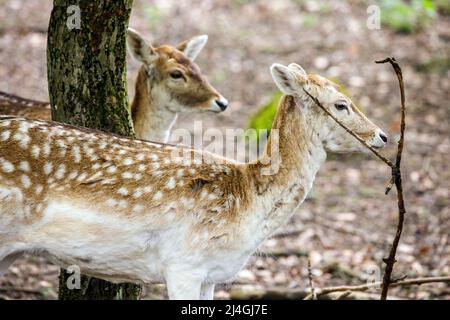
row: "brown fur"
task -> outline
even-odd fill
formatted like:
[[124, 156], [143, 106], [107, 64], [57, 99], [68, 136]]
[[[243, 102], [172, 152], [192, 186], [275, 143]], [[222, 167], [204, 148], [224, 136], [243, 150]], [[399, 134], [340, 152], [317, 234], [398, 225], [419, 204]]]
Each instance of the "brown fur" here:
[[44, 102], [27, 99], [0, 91], [0, 114], [4, 114], [13, 115], [34, 119], [51, 120], [51, 114], [50, 105], [48, 102]]

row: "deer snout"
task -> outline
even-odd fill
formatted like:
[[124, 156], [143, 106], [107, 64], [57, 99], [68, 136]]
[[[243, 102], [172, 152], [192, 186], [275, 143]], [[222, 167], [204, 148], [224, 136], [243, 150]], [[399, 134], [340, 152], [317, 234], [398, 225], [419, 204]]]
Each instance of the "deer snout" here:
[[388, 139], [387, 135], [380, 129], [376, 129], [374, 138], [373, 139], [372, 143], [372, 147], [378, 148], [382, 148], [386, 146]]
[[226, 110], [228, 106], [228, 100], [221, 96], [220, 95], [219, 99], [214, 100], [213, 104], [212, 105], [212, 110], [218, 112], [222, 112]]

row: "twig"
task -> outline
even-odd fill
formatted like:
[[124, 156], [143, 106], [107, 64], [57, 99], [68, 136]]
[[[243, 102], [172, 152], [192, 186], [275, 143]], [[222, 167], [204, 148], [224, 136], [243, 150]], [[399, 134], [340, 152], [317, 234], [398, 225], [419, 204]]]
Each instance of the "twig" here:
[[[403, 229], [404, 219], [406, 211], [404, 203], [401, 170], [401, 161], [404, 142], [405, 122], [406, 113], [404, 85], [402, 71], [395, 58], [387, 58], [380, 61], [376, 61], [376, 63], [385, 63], [389, 62], [392, 66], [396, 74], [398, 79], [401, 97], [401, 119], [400, 138], [398, 144], [397, 155], [395, 165], [392, 169], [392, 181], [395, 185], [397, 190], [398, 206], [399, 214], [396, 234], [392, 244], [388, 258], [383, 260], [386, 264], [386, 266], [383, 277], [382, 288], [382, 292], [380, 298], [382, 300], [386, 300], [389, 288], [392, 282], [391, 277], [394, 265], [396, 261], [395, 257], [397, 249]], [[389, 186], [386, 190], [386, 195], [390, 191]]]
[[33, 289], [22, 288], [8, 287], [2, 287], [4, 288], [0, 288], [0, 292], [5, 293], [13, 292], [18, 293], [34, 294], [43, 296], [42, 295], [44, 294], [41, 291]]
[[[230, 291], [230, 299], [235, 300], [302, 300], [310, 294], [310, 290], [295, 288], [289, 289], [285, 287], [271, 287], [265, 288], [258, 286], [254, 286], [246, 284], [240, 285], [233, 285]], [[320, 296], [319, 300], [335, 300], [339, 298], [347, 300], [377, 300], [380, 295], [366, 292], [359, 292], [353, 291], [350, 296], [342, 297], [342, 293], [338, 292]], [[401, 300], [401, 298], [389, 295], [389, 300]]]
[[345, 130], [351, 135], [354, 137], [367, 148], [373, 153], [381, 160], [389, 166], [389, 167], [394, 168], [395, 166], [391, 161], [382, 155], [376, 150], [367, 143], [356, 133], [352, 130], [347, 127], [343, 124], [327, 109], [323, 106], [317, 98], [311, 95], [308, 91], [303, 88], [303, 90], [322, 110], [336, 122]]
[[[289, 289], [285, 287], [269, 287], [265, 288], [258, 286], [244, 284], [240, 285], [235, 285], [231, 288], [230, 295], [230, 299], [237, 300], [256, 300], [267, 299], [271, 300], [275, 299], [292, 300], [310, 299], [312, 298], [310, 290], [308, 289], [293, 288]], [[380, 287], [381, 281], [360, 286], [343, 286], [320, 288], [314, 288], [318, 299], [367, 299], [374, 300], [379, 298], [379, 294], [370, 293], [364, 292], [370, 289]], [[416, 278], [399, 282], [392, 284], [393, 287], [398, 286], [396, 287], [419, 285], [430, 283], [450, 283], [450, 276], [444, 277]], [[389, 295], [389, 299], [401, 299], [401, 298]], [[349, 297], [347, 292], [352, 293]]]
[[[383, 283], [379, 281], [379, 282], [370, 283], [362, 285], [352, 286], [342, 286], [319, 288], [316, 291], [316, 295], [317, 297], [331, 293], [336, 292], [348, 292], [346, 291], [355, 292], [359, 292], [368, 290], [374, 288], [378, 288]], [[439, 277], [417, 278], [411, 279], [394, 282], [389, 285], [392, 287], [407, 286], [416, 285], [420, 285], [430, 283], [450, 283], [450, 275], [445, 277]], [[312, 300], [312, 295], [311, 293], [305, 297], [305, 300]]]
[[337, 300], [342, 300], [350, 296], [353, 293], [350, 291], [345, 291], [345, 292], [339, 295], [336, 299]]
[[315, 290], [315, 289], [313, 281], [313, 277], [311, 265], [310, 259], [308, 259], [308, 273], [309, 285], [311, 289], [311, 295], [313, 300], [317, 300], [317, 296]]
[[399, 216], [398, 221], [396, 234], [393, 241], [388, 258], [382, 259], [386, 264], [386, 266], [383, 277], [381, 298], [379, 299], [386, 300], [389, 288], [392, 283], [391, 277], [394, 265], [396, 261], [395, 257], [397, 249], [403, 229], [404, 219], [406, 211], [404, 203], [401, 170], [401, 163], [404, 140], [405, 122], [406, 112], [404, 87], [402, 71], [395, 58], [389, 57], [383, 60], [377, 61], [375, 63], [390, 63], [392, 66], [397, 76], [399, 84], [401, 97], [401, 121], [400, 138], [398, 144], [397, 154], [395, 164], [380, 154], [353, 131], [340, 122], [334, 115], [321, 104], [319, 100], [311, 95], [308, 91], [303, 88], [303, 91], [327, 114], [344, 129], [372, 152], [381, 160], [391, 168], [391, 179], [389, 184], [386, 189], [385, 194], [387, 195], [395, 184], [397, 192]]

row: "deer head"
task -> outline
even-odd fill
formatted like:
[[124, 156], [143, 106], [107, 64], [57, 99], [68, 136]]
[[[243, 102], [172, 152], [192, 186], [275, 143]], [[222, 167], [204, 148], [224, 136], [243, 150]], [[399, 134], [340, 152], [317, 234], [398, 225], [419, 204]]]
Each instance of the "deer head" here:
[[146, 81], [151, 84], [151, 94], [153, 100], [164, 100], [164, 106], [173, 112], [203, 110], [217, 112], [222, 112], [227, 108], [228, 104], [227, 100], [208, 82], [194, 61], [197, 56], [203, 48], [209, 38], [205, 35], [193, 37], [192, 39], [185, 41], [174, 47], [166, 45], [155, 47], [145, 41], [136, 31], [129, 29], [127, 42], [129, 50], [134, 58], [143, 63], [141, 69], [145, 70], [147, 78]]
[[305, 90], [318, 99], [324, 107], [328, 110], [344, 125], [356, 133], [371, 146], [375, 148], [383, 148], [387, 142], [387, 136], [382, 130], [368, 119], [356, 106], [349, 97], [337, 90], [338, 86], [326, 78], [313, 74], [307, 74], [302, 67], [296, 64], [291, 64], [287, 67], [279, 64], [272, 64], [271, 71], [274, 80], [281, 91], [285, 94], [294, 96], [302, 102], [297, 104], [298, 112], [302, 113], [307, 123], [319, 137], [327, 151], [338, 152], [363, 152], [367, 150], [362, 144], [349, 134], [320, 108], [316, 105], [304, 91]]

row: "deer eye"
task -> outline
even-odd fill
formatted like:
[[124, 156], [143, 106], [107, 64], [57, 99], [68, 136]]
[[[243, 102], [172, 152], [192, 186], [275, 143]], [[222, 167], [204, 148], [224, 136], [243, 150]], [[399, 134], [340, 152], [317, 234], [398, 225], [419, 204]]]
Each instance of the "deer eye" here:
[[182, 72], [178, 70], [173, 70], [175, 71], [170, 72], [170, 77], [173, 79], [179, 79], [183, 78], [183, 74]]
[[348, 108], [346, 104], [342, 103], [337, 103], [334, 105], [337, 110], [339, 111], [348, 110]]

